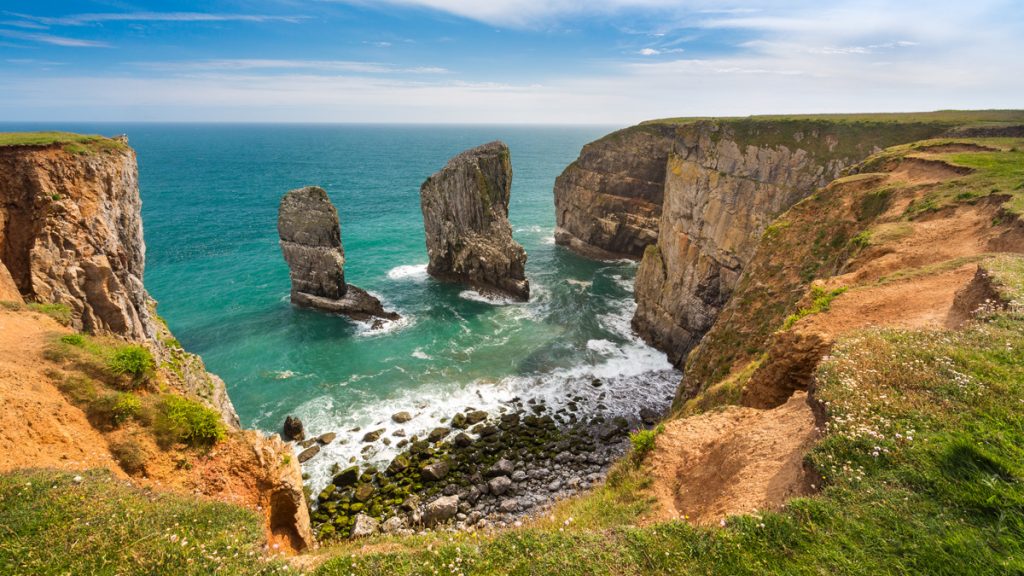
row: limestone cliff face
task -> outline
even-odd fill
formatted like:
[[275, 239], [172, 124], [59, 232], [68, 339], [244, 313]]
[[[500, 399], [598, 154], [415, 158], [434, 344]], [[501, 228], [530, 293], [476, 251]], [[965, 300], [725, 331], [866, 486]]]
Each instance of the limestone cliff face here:
[[384, 310], [379, 300], [361, 289], [345, 283], [344, 268], [345, 260], [337, 211], [324, 190], [318, 187], [307, 187], [290, 191], [284, 195], [279, 206], [278, 228], [282, 253], [289, 266], [291, 281], [291, 300], [293, 304], [345, 315], [357, 320], [367, 320], [371, 318], [397, 319], [398, 315]]
[[578, 159], [568, 166], [556, 180], [554, 190], [556, 214], [555, 243], [568, 247], [585, 256], [599, 259], [640, 258], [646, 246], [656, 242], [663, 198], [666, 161], [676, 134], [676, 126], [654, 124], [621, 130], [584, 146]]
[[[789, 146], [743, 146], [731, 137], [715, 138], [717, 125], [700, 125], [687, 137], [676, 142], [668, 156], [661, 217], [657, 244], [648, 249], [638, 269], [635, 294], [638, 305], [632, 324], [638, 333], [650, 343], [667, 353], [673, 363], [680, 364], [714, 322], [732, 292], [745, 265], [750, 259], [765, 228], [782, 211], [834, 178], [852, 159], [814, 156], [796, 142]], [[817, 132], [804, 135], [803, 143], [828, 146], [827, 142], [807, 142], [832, 138], [832, 134]]]
[[495, 293], [526, 301], [529, 296], [529, 283], [525, 276], [526, 252], [513, 238], [508, 215], [512, 176], [509, 148], [502, 142], [493, 142], [458, 154], [440, 171], [428, 178], [421, 187], [421, 202], [429, 261], [428, 272], [437, 278], [464, 283], [485, 294]]
[[75, 328], [97, 333], [109, 333], [140, 341], [154, 335], [154, 325], [147, 307], [147, 296], [142, 280], [145, 258], [135, 153], [125, 145], [112, 145], [101, 151], [69, 152], [58, 146], [0, 148], [0, 258], [22, 295], [28, 300], [66, 304], [73, 310]]
[[647, 341], [667, 353], [678, 366], [716, 319], [757, 245], [758, 240], [774, 217], [834, 178], [845, 168], [884, 147], [936, 135], [950, 127], [940, 123], [842, 122], [810, 118], [772, 119], [743, 118], [739, 119], [650, 122], [622, 130], [585, 146], [579, 158], [557, 179], [554, 191], [557, 217], [556, 241], [586, 256], [601, 258], [643, 256], [636, 278], [637, 311], [633, 320], [634, 329]]

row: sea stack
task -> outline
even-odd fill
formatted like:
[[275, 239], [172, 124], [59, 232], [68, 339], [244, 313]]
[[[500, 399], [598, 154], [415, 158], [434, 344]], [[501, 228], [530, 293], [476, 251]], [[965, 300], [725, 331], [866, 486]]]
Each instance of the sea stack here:
[[524, 301], [529, 298], [529, 283], [525, 276], [526, 251], [513, 240], [508, 214], [512, 175], [509, 149], [503, 142], [496, 141], [463, 152], [451, 159], [444, 168], [427, 179], [421, 187], [421, 202], [429, 261], [427, 272], [438, 279], [466, 284], [482, 294], [505, 296]]
[[337, 211], [322, 188], [312, 186], [290, 191], [282, 198], [279, 209], [278, 228], [282, 253], [290, 268], [291, 286], [291, 302], [296, 305], [345, 315], [355, 320], [366, 321], [373, 319], [398, 319], [399, 315], [384, 310], [379, 300], [358, 287], [346, 284], [344, 276], [344, 254]]

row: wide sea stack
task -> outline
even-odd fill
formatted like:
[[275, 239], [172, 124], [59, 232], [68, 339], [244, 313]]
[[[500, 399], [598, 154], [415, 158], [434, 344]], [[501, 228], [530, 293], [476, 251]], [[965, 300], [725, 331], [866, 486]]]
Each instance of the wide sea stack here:
[[492, 142], [461, 153], [450, 160], [444, 168], [426, 180], [421, 187], [421, 202], [429, 260], [428, 272], [439, 279], [463, 283], [484, 294], [494, 294], [526, 301], [529, 297], [529, 283], [525, 276], [526, 252], [513, 238], [508, 216], [512, 177], [509, 148], [503, 142]]

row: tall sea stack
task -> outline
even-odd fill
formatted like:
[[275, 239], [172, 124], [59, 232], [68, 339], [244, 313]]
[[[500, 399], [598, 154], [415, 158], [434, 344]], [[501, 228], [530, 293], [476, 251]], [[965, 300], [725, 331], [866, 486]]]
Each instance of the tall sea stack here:
[[279, 207], [278, 228], [282, 253], [290, 268], [291, 286], [291, 302], [296, 305], [345, 315], [356, 320], [365, 321], [373, 318], [398, 319], [398, 315], [384, 310], [379, 300], [360, 288], [347, 284], [344, 277], [344, 254], [337, 211], [324, 190], [318, 187], [306, 187], [288, 192], [282, 199]]
[[512, 239], [512, 230], [508, 218], [512, 173], [509, 149], [503, 142], [495, 141], [461, 153], [450, 160], [444, 168], [427, 179], [421, 187], [421, 201], [429, 260], [428, 272], [438, 279], [463, 283], [486, 295], [501, 295], [524, 301], [529, 298], [529, 283], [525, 276], [526, 251]]

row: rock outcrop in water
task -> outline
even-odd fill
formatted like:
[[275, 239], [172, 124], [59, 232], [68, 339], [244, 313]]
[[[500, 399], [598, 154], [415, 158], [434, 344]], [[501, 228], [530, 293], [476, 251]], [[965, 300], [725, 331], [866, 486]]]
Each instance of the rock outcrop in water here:
[[102, 153], [72, 153], [59, 146], [0, 146], [0, 258], [25, 300], [66, 305], [72, 310], [74, 328], [98, 334], [113, 334], [136, 340], [151, 338], [156, 331], [147, 306], [148, 297], [142, 281], [145, 258], [135, 153], [118, 141], [106, 141]]
[[282, 199], [279, 207], [278, 228], [282, 252], [290, 270], [291, 282], [291, 300], [293, 304], [345, 315], [355, 320], [385, 319], [397, 320], [398, 314], [385, 311], [379, 300], [360, 288], [347, 284], [344, 275], [345, 260], [337, 211], [323, 189], [318, 187], [306, 187], [288, 192]]
[[529, 283], [525, 276], [526, 252], [513, 238], [508, 213], [512, 176], [509, 148], [502, 142], [492, 142], [464, 152], [452, 158], [444, 168], [427, 179], [421, 187], [421, 202], [429, 260], [428, 272], [436, 278], [464, 283], [483, 294], [498, 294], [526, 301], [529, 297]]

